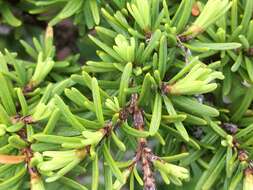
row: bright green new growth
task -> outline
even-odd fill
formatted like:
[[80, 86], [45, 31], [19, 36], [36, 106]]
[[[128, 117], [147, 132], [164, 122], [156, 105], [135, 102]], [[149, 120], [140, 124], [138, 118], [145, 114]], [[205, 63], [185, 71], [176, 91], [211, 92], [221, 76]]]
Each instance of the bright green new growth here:
[[[99, 0], [48, 0], [0, 1], [0, 12], [1, 18], [0, 34], [0, 190], [52, 190], [56, 189], [73, 190], [130, 190], [183, 189], [210, 190], [214, 189], [237, 190], [253, 190], [253, 148], [253, 112], [252, 108], [253, 94], [253, 0], [115, 0], [109, 1]], [[20, 44], [14, 43], [10, 39], [19, 39]], [[5, 26], [11, 30], [7, 35]]]
[[[192, 39], [200, 33], [206, 30], [208, 27], [209, 26], [217, 21], [222, 15], [226, 13], [229, 8], [230, 8], [232, 3], [227, 0], [214, 0], [212, 1], [208, 1], [203, 9], [201, 13], [198, 17], [194, 22], [190, 28], [182, 34], [185, 35], [190, 35]], [[212, 11], [209, 10], [214, 10]]]

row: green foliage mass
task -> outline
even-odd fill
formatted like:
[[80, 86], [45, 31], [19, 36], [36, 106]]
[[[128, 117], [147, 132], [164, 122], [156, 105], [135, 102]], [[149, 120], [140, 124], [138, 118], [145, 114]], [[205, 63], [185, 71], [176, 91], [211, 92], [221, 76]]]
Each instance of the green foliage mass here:
[[161, 190], [165, 189], [204, 190], [253, 190], [253, 110], [252, 106], [253, 96], [253, 0], [59, 0], [0, 0], [0, 157], [0, 190], [53, 190], [57, 189], [68, 190]]

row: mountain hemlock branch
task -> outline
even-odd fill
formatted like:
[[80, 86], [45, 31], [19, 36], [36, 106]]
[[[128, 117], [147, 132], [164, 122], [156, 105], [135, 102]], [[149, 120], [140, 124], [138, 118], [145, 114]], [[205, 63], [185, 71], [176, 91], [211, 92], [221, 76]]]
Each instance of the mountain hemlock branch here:
[[71, 190], [161, 190], [165, 189], [204, 190], [222, 189], [227, 190], [253, 190], [253, 111], [252, 107], [253, 95], [253, 0], [247, 0], [95, 0], [0, 0], [0, 186], [0, 190], [52, 190], [56, 189]]

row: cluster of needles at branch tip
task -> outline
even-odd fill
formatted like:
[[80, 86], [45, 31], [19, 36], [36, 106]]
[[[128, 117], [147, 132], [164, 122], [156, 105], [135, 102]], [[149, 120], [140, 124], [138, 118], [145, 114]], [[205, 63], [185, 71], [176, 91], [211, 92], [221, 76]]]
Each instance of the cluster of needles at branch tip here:
[[203, 190], [221, 189], [228, 190], [249, 190], [253, 189], [253, 41], [253, 0], [65, 0], [0, 0], [0, 186], [0, 190], [53, 190], [57, 189], [72, 190], [126, 190], [190, 189]]

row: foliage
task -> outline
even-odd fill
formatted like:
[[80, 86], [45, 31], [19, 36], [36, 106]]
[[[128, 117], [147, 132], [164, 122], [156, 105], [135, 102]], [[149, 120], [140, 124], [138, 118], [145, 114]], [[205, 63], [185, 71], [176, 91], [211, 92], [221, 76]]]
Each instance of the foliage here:
[[1, 16], [0, 33], [1, 37], [0, 72], [0, 190], [15, 189], [49, 190], [54, 189], [98, 190], [143, 189], [147, 190], [164, 189], [194, 189], [198, 190], [217, 189], [233, 190], [238, 189], [248, 190], [253, 189], [253, 172], [252, 157], [253, 113], [252, 109], [253, 91], [253, 68], [252, 64], [253, 46], [253, 0], [247, 0], [114, 0], [110, 1], [98, 0], [31, 0], [9, 1], [0, 0], [0, 12]]

